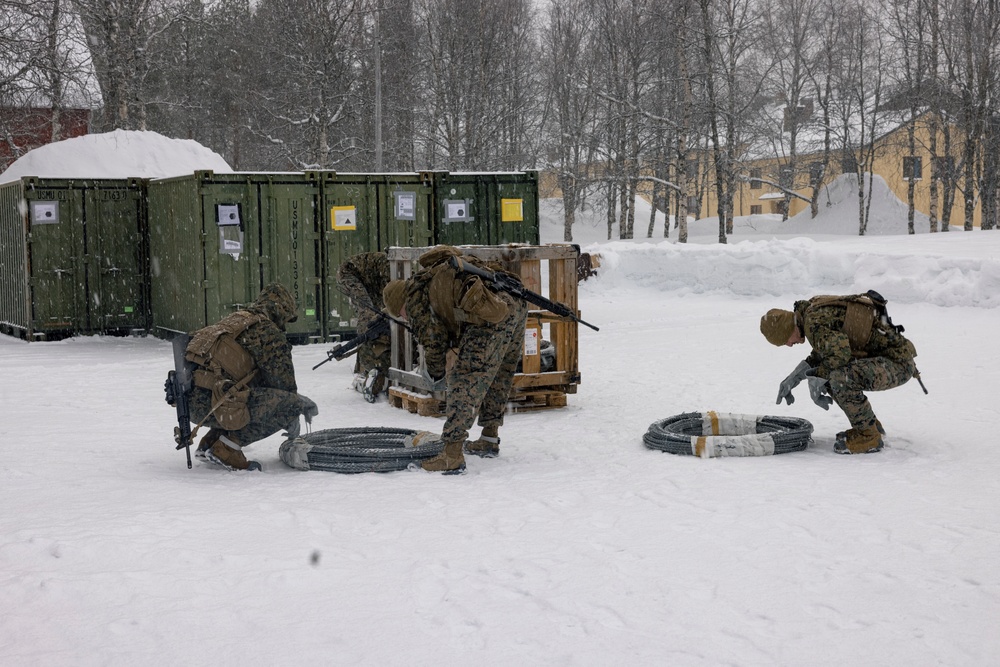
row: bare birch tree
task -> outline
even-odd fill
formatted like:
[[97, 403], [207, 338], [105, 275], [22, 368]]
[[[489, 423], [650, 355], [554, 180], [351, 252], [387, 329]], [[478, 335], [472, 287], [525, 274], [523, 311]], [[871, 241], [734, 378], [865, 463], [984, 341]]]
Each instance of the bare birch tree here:
[[589, 178], [589, 171], [595, 155], [596, 114], [599, 98], [593, 93], [595, 72], [595, 55], [592, 14], [588, 0], [553, 0], [549, 10], [543, 62], [546, 74], [544, 82], [548, 95], [546, 109], [545, 128], [550, 137], [549, 152], [552, 157], [551, 168], [555, 173], [562, 198], [564, 213], [563, 239], [568, 242], [572, 241], [576, 210], [583, 201]]
[[531, 154], [537, 135], [535, 110], [536, 38], [533, 32], [533, 6], [528, 0], [415, 0], [415, 11], [420, 23], [421, 91], [417, 125], [418, 159], [430, 167], [456, 170], [522, 167], [535, 159]]

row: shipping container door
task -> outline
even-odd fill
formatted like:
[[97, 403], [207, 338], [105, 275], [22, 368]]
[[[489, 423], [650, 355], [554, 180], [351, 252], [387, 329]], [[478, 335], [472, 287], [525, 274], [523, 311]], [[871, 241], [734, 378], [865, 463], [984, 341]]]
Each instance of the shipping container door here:
[[147, 283], [147, 242], [144, 232], [143, 184], [140, 180], [123, 182], [119, 188], [108, 185], [88, 190], [85, 198], [87, 226], [88, 281], [90, 325], [91, 330], [108, 333], [125, 333], [136, 330], [144, 330], [148, 327], [146, 287]]
[[353, 331], [351, 320], [354, 315], [348, 300], [338, 289], [336, 278], [339, 267], [347, 258], [359, 253], [378, 250], [377, 186], [368, 179], [359, 175], [323, 174], [323, 196], [324, 210], [321, 218], [324, 229], [324, 284], [325, 334], [328, 338]]
[[435, 223], [435, 244], [460, 245], [486, 245], [491, 244], [489, 232], [490, 226], [486, 196], [486, 190], [480, 174], [436, 174], [435, 193], [436, 216]]
[[516, 243], [534, 245], [539, 245], [538, 202], [537, 171], [524, 173], [503, 173], [495, 175], [489, 183], [488, 191], [491, 225], [490, 239], [492, 244], [501, 244]]
[[206, 323], [213, 323], [249, 304], [255, 299], [263, 286], [262, 277], [258, 188], [247, 179], [223, 178], [216, 176], [201, 183], [202, 214], [204, 223], [204, 247]]
[[30, 322], [28, 261], [27, 256], [27, 236], [28, 232], [21, 185], [20, 181], [0, 186], [0, 332], [23, 336], [27, 335]]
[[379, 184], [379, 238], [377, 246], [381, 250], [390, 247], [424, 247], [433, 244], [433, 226], [431, 216], [433, 208], [433, 188], [431, 184], [421, 182], [420, 177], [415, 174], [407, 177], [390, 175], [385, 182]]
[[29, 253], [32, 313], [32, 329], [35, 333], [58, 332], [69, 334], [87, 329], [85, 274], [83, 251], [84, 225], [83, 221], [82, 190], [71, 187], [44, 187], [44, 183], [37, 183], [40, 187], [27, 190], [29, 225]]
[[298, 320], [287, 325], [287, 332], [292, 339], [303, 339], [295, 342], [304, 342], [322, 337], [321, 296], [321, 249], [318, 216], [318, 186], [303, 179], [286, 182], [269, 181], [261, 184], [261, 199], [263, 203], [262, 236], [264, 283], [280, 282], [295, 295], [298, 305]]

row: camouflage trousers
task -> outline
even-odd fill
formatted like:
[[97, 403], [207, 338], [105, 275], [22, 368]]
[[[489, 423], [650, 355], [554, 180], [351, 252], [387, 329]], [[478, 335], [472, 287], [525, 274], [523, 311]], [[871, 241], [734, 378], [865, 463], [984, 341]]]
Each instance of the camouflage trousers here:
[[[384, 373], [388, 370], [391, 360], [391, 345], [390, 336], [386, 335], [368, 343], [361, 345], [358, 349], [354, 371], [365, 375], [372, 369], [377, 368]], [[360, 284], [351, 281], [343, 284], [342, 288], [356, 312], [357, 324], [357, 333], [361, 333], [368, 329], [377, 319], [377, 313], [372, 311], [371, 298]], [[361, 306], [354, 304], [366, 304], [368, 308]]]
[[508, 317], [496, 324], [464, 324], [456, 361], [447, 374], [446, 422], [441, 436], [444, 442], [465, 441], [478, 413], [480, 427], [494, 426], [498, 428], [502, 424], [516, 368], [521, 359], [528, 304], [506, 294], [499, 294], [509, 307]]
[[895, 388], [905, 383], [914, 376], [916, 369], [914, 361], [899, 362], [883, 357], [853, 359], [844, 367], [831, 372], [828, 379], [830, 395], [847, 416], [852, 427], [859, 430], [875, 425], [876, 417], [869, 401], [863, 391], [879, 391]]
[[[212, 415], [203, 421], [205, 426], [219, 429], [227, 436], [244, 446], [262, 439], [288, 427], [300, 415], [301, 409], [297, 394], [289, 391], [263, 387], [255, 387], [250, 390], [248, 402], [250, 422], [241, 429], [230, 431], [223, 429]], [[200, 422], [211, 409], [211, 390], [197, 387], [192, 390], [189, 403], [192, 421], [196, 423]]]
[[[355, 373], [366, 374], [372, 369], [377, 368], [383, 373], [386, 373], [391, 363], [391, 344], [389, 336], [384, 336], [358, 347], [357, 357], [355, 367]], [[359, 325], [359, 330], [362, 330]]]

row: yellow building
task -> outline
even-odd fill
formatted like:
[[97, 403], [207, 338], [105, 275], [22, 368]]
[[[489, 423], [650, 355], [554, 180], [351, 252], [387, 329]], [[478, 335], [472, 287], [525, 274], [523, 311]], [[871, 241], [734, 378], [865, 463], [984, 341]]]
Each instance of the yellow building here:
[[[885, 121], [887, 129], [876, 139], [872, 172], [881, 177], [900, 201], [905, 203], [911, 177], [914, 182], [914, 209], [926, 216], [930, 215], [932, 187], [938, 186], [937, 225], [940, 230], [943, 214], [945, 181], [938, 177], [940, 168], [952, 169], [952, 179], [959, 186], [964, 186], [964, 174], [956, 170], [961, 163], [962, 134], [954, 125], [950, 126], [950, 155], [944, 156], [943, 124], [934, 114], [926, 113], [914, 119], [914, 148], [911, 152], [908, 132], [909, 122]], [[787, 200], [789, 217], [808, 209], [813, 192], [812, 182], [819, 175], [823, 186], [847, 171], [853, 173], [859, 150], [846, 154], [838, 148], [831, 150], [828, 164], [822, 169], [823, 154], [819, 151], [801, 152], [797, 155], [794, 175], [788, 171], [788, 158], [764, 157], [740, 160], [741, 172], [734, 198], [734, 215], [780, 214], [787, 202], [782, 186], [798, 194]], [[691, 186], [691, 196], [696, 189], [701, 197], [688, 197], [689, 215], [696, 218], [717, 216], [716, 190], [712, 181], [711, 152], [703, 149], [692, 154], [698, 186]], [[961, 187], [954, 187], [949, 224], [953, 227], [964, 227], [964, 195]], [[556, 173], [546, 170], [540, 174], [539, 193], [542, 198], [561, 197]], [[650, 181], [644, 180], [637, 185], [637, 195], [650, 199]], [[937, 127], [936, 157], [930, 153], [932, 127]], [[974, 226], [979, 228], [982, 213], [980, 205], [974, 208]], [[817, 146], [816, 136], [810, 139], [804, 130], [801, 143]], [[591, 165], [591, 171], [600, 173], [600, 165]]]
[[[875, 140], [872, 173], [881, 177], [899, 200], [905, 203], [911, 178], [914, 185], [914, 208], [925, 216], [930, 214], [933, 186], [938, 186], [938, 229], [941, 221], [944, 200], [944, 182], [940, 177], [940, 169], [951, 169], [954, 179], [962, 186], [964, 174], [955, 172], [955, 167], [961, 163], [961, 134], [951, 125], [950, 155], [944, 156], [944, 141], [941, 122], [932, 113], [926, 113], [913, 120], [914, 136], [912, 151], [908, 132], [909, 122], [894, 125]], [[765, 213], [781, 213], [787, 199], [781, 189], [772, 184], [784, 186], [801, 196], [788, 199], [789, 216], [793, 216], [809, 208], [813, 190], [812, 181], [821, 170], [823, 153], [801, 153], [797, 156], [795, 174], [790, 174], [787, 168], [788, 159], [762, 158], [743, 162], [744, 176], [734, 194], [734, 216], [742, 216]], [[846, 155], [840, 150], [831, 150], [829, 163], [822, 175], [822, 183], [827, 183], [846, 171], [853, 171], [858, 151]], [[954, 188], [949, 226], [964, 226], [964, 195], [961, 188]], [[701, 216], [716, 215], [715, 190], [708, 189], [702, 202]], [[937, 156], [931, 155], [931, 130], [937, 126]], [[981, 206], [974, 208], [974, 226], [980, 226]]]

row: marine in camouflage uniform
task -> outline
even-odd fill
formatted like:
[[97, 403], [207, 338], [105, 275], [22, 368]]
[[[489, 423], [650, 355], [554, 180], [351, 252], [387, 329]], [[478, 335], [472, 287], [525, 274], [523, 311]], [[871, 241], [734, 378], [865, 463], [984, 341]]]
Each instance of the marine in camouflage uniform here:
[[813, 350], [782, 385], [778, 400], [785, 398], [792, 403], [791, 390], [800, 380], [809, 378], [813, 400], [825, 408], [829, 405], [816, 392], [826, 391], [835, 403], [843, 410], [851, 425], [849, 430], [839, 434], [836, 448], [839, 453], [863, 453], [879, 451], [882, 447], [881, 435], [885, 433], [864, 392], [888, 390], [900, 386], [916, 375], [915, 348], [897, 329], [878, 317], [878, 312], [866, 306], [855, 310], [856, 315], [848, 316], [849, 305], [843, 300], [857, 297], [836, 297], [818, 296], [808, 300], [796, 301], [792, 312], [773, 308], [761, 319], [761, 330], [772, 344], [790, 346], [808, 341]]
[[[382, 293], [389, 280], [389, 262], [385, 252], [368, 252], [352, 256], [342, 264], [338, 270], [337, 277], [338, 284], [348, 297], [356, 313], [357, 319], [357, 332], [363, 332], [369, 328], [384, 307]], [[373, 369], [377, 369], [384, 378], [391, 362], [391, 343], [389, 335], [385, 335], [358, 347], [355, 372], [365, 376]]]
[[[478, 276], [457, 271], [448, 261], [451, 256], [461, 255], [461, 250], [448, 246], [440, 246], [421, 257], [421, 268], [409, 280], [391, 282], [385, 292], [386, 307], [390, 314], [408, 319], [412, 332], [422, 347], [423, 362], [432, 381], [445, 377], [447, 387], [446, 420], [442, 433], [445, 449], [440, 455], [422, 462], [423, 469], [449, 473], [460, 472], [465, 469], [463, 450], [481, 456], [496, 456], [499, 450], [499, 429], [502, 424], [517, 365], [520, 360], [528, 308], [526, 303], [507, 294], [491, 292]], [[465, 443], [477, 414], [482, 436], [474, 443]], [[483, 268], [498, 270], [466, 254], [462, 259]], [[455, 362], [448, 368], [447, 359], [449, 350], [457, 350]]]
[[[210, 429], [199, 444], [198, 453], [217, 463], [236, 469], [260, 469], [259, 463], [248, 461], [240, 449], [283, 429], [287, 429], [297, 436], [300, 414], [305, 414], [308, 422], [317, 413], [314, 402], [298, 394], [290, 346], [284, 332], [287, 323], [296, 321], [296, 300], [284, 286], [274, 283], [265, 287], [251, 305], [224, 318], [219, 324], [251, 314], [259, 316], [236, 337], [236, 342], [252, 359], [256, 372], [247, 384], [249, 391], [246, 403], [250, 418], [246, 426], [228, 431], [211, 412], [213, 405], [212, 390], [197, 386], [193, 387], [189, 400], [192, 422], [208, 425]], [[235, 382], [241, 378], [227, 378]]]

